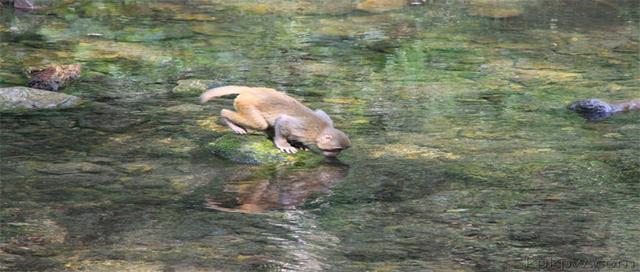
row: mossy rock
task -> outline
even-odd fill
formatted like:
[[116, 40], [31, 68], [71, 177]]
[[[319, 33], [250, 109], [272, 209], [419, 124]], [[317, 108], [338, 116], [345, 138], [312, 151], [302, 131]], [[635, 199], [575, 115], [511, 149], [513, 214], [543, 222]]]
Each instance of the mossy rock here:
[[226, 134], [208, 145], [209, 150], [218, 156], [238, 163], [264, 165], [265, 164], [294, 164], [300, 166], [312, 166], [320, 163], [325, 158], [321, 154], [310, 151], [300, 151], [294, 154], [289, 154], [282, 152], [264, 135], [244, 135]]
[[0, 111], [16, 111], [27, 110], [50, 109], [63, 109], [76, 107], [81, 104], [81, 99], [75, 96], [69, 95], [62, 93], [48, 91], [24, 87], [8, 87], [6, 88], [0, 88]]
[[179, 80], [177, 86], [173, 88], [172, 93], [175, 94], [199, 94], [203, 92], [211, 87], [216, 85], [217, 82], [213, 80], [191, 79], [185, 80]]

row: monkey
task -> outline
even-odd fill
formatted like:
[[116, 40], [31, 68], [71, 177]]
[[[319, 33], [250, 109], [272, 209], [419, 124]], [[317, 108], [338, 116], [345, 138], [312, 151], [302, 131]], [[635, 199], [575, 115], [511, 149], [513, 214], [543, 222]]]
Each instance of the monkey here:
[[589, 120], [597, 120], [604, 119], [614, 114], [622, 112], [635, 111], [640, 110], [640, 99], [635, 99], [618, 103], [608, 103], [601, 100], [595, 99], [585, 99], [576, 101], [567, 106], [569, 110], [573, 111], [585, 118]]
[[[342, 151], [350, 147], [351, 143], [347, 135], [334, 127], [332, 119], [322, 110], [311, 110], [298, 101], [282, 92], [270, 88], [239, 86], [225, 86], [208, 90], [201, 94], [199, 103], [204, 103], [216, 97], [237, 94], [234, 103], [235, 112], [224, 108], [220, 114], [227, 126], [237, 134], [246, 134], [248, 129], [260, 131], [267, 131], [272, 128], [274, 133], [273, 141], [276, 147], [284, 153], [296, 153], [298, 149], [307, 150], [309, 146], [314, 145], [327, 157], [335, 157]], [[301, 146], [295, 148], [296, 144]]]

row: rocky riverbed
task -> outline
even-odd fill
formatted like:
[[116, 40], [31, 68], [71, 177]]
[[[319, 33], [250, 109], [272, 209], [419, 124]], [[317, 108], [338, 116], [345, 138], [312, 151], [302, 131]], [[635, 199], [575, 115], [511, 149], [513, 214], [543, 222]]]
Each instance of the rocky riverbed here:
[[[56, 108], [37, 110], [14, 109], [0, 112], [0, 270], [9, 271], [495, 271], [558, 270], [539, 266], [549, 261], [620, 263], [620, 271], [632, 271], [640, 258], [638, 203], [640, 117], [637, 112], [617, 115], [594, 123], [565, 109], [570, 102], [587, 98], [617, 101], [636, 98], [640, 89], [638, 62], [638, 2], [629, 0], [581, 1], [386, 1], [194, 1], [32, 1], [41, 9], [19, 10], [3, 4], [0, 10], [0, 88], [30, 95], [41, 92], [27, 89], [26, 69], [54, 63], [81, 63], [82, 75], [74, 82], [39, 106]], [[314, 108], [324, 109], [351, 138], [354, 146], [341, 154], [337, 163], [309, 151], [292, 156], [280, 154], [265, 135], [233, 136], [217, 117], [221, 109], [233, 107], [230, 98], [199, 105], [197, 97], [203, 89], [230, 84], [275, 87]], [[32, 108], [33, 104], [0, 97], [0, 105], [14, 104]]]

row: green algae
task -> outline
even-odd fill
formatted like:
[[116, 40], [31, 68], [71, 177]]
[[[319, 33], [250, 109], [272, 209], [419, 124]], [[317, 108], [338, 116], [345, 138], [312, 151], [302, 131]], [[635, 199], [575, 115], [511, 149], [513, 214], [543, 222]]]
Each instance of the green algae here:
[[294, 154], [288, 154], [283, 152], [276, 148], [274, 144], [269, 139], [264, 136], [250, 135], [237, 135], [229, 134], [221, 137], [208, 145], [209, 149], [215, 154], [223, 158], [240, 163], [253, 164], [292, 164], [298, 166], [303, 166], [311, 167], [319, 163], [324, 158], [319, 154], [315, 154], [311, 151], [300, 151]]
[[[0, 246], [0, 270], [101, 271], [175, 270], [408, 271], [494, 271], [533, 270], [531, 259], [636, 261], [638, 257], [638, 215], [638, 113], [622, 114], [600, 122], [587, 122], [564, 108], [577, 98], [634, 99], [639, 91], [637, 62], [638, 4], [633, 1], [427, 1], [422, 5], [386, 9], [377, 14], [355, 10], [359, 1], [322, 1], [302, 2], [270, 1], [188, 1], [182, 4], [159, 1], [60, 1], [52, 9], [19, 14], [3, 7], [0, 25], [0, 84], [4, 86], [25, 84], [24, 68], [50, 63], [80, 62], [87, 68], [80, 80], [66, 91], [91, 102], [80, 108], [62, 111], [1, 114], [0, 138], [2, 195]], [[355, 143], [338, 158], [350, 166], [347, 176], [343, 168], [327, 165], [322, 156], [311, 152], [283, 155], [265, 135], [232, 135], [211, 116], [228, 107], [228, 100], [197, 105], [196, 96], [206, 89], [223, 83], [273, 87], [293, 95], [311, 107], [324, 109]], [[258, 202], [263, 209], [253, 214], [207, 209], [206, 198], [214, 197], [223, 208], [242, 209]], [[224, 156], [210, 154], [217, 147]], [[264, 163], [258, 166], [233, 161]]]
[[171, 90], [173, 94], [179, 94], [188, 95], [199, 94], [205, 91], [213, 86], [217, 82], [212, 80], [205, 80], [192, 79], [188, 80], [180, 80], [176, 83], [179, 84]]

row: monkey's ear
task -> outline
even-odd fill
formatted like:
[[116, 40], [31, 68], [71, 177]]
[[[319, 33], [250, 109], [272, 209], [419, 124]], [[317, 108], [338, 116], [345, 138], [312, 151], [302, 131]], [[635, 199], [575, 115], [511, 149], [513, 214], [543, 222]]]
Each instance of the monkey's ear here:
[[316, 109], [315, 112], [315, 114], [326, 122], [331, 126], [333, 126], [333, 122], [329, 116], [323, 111], [319, 109]]

